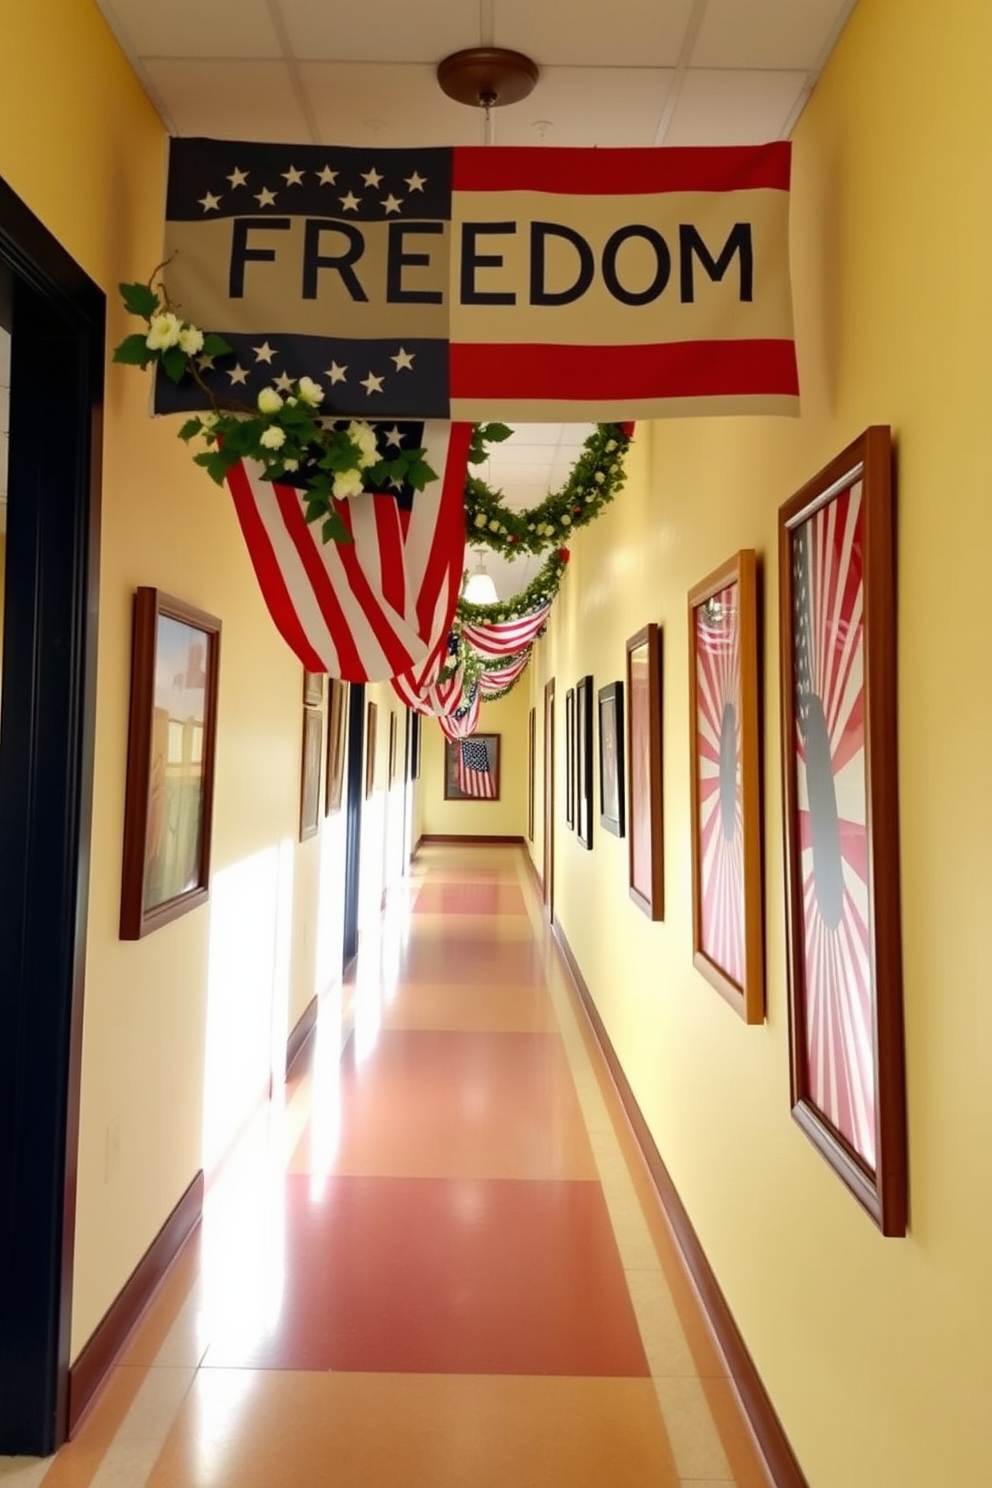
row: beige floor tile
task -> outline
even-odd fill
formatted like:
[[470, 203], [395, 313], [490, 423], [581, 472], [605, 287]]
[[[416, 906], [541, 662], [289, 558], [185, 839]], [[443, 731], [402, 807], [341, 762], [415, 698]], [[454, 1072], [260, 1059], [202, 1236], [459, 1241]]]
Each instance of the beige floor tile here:
[[650, 1270], [627, 1270], [626, 1279], [649, 1365], [653, 1376], [695, 1376], [694, 1362], [672, 1298], [660, 1269]]
[[658, 1376], [654, 1383], [680, 1478], [696, 1478], [732, 1481], [733, 1475], [701, 1382], [698, 1378], [682, 1376]]

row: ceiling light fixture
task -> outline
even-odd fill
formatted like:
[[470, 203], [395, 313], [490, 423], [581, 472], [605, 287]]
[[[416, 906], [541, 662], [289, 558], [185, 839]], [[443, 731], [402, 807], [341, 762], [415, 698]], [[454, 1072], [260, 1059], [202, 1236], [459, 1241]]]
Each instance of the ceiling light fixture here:
[[539, 69], [533, 61], [519, 52], [492, 46], [479, 46], [462, 50], [448, 56], [437, 65], [436, 74], [439, 85], [446, 95], [463, 104], [484, 109], [486, 120], [486, 144], [491, 143], [492, 110], [522, 100], [530, 94], [539, 78]]
[[463, 597], [467, 602], [474, 604], [487, 604], [494, 603], [499, 599], [494, 580], [487, 571], [482, 554], [477, 553], [478, 561], [476, 567], [468, 577], [465, 587]]

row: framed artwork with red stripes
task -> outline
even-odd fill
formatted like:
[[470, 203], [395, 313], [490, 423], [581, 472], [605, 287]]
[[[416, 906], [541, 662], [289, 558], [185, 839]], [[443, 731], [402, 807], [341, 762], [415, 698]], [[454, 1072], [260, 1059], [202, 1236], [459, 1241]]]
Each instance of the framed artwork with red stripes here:
[[792, 1108], [795, 1119], [886, 1235], [905, 1234], [907, 1196], [898, 829], [893, 510], [891, 438], [887, 426], [870, 427], [783, 506], [779, 514], [780, 627]]
[[695, 966], [750, 1025], [764, 1020], [764, 978], [756, 576], [755, 551], [743, 550], [697, 585], [689, 593], [691, 824], [693, 903], [693, 949]]

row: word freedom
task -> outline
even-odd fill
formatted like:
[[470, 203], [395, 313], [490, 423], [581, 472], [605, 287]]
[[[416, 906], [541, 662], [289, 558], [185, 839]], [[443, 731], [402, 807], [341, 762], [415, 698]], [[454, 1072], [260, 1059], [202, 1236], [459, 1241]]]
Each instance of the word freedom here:
[[[637, 222], [616, 228], [596, 249], [575, 227], [540, 219], [529, 223], [527, 304], [537, 307], [567, 306], [582, 299], [598, 279], [612, 299], [625, 306], [641, 306], [655, 302], [671, 288], [683, 305], [695, 302], [699, 274], [712, 282], [722, 281], [736, 264], [736, 299], [747, 304], [754, 298], [754, 254], [751, 223], [736, 222], [722, 243], [708, 244], [693, 223], [678, 223], [674, 257], [677, 262], [677, 287], [673, 284], [673, 249], [657, 227]], [[232, 227], [228, 282], [229, 299], [238, 301], [249, 296], [265, 264], [280, 264], [295, 249], [302, 300], [318, 301], [327, 274], [336, 275], [347, 296], [358, 304], [384, 300], [389, 305], [445, 304], [443, 289], [425, 286], [424, 279], [437, 277], [431, 239], [443, 239], [445, 224], [437, 221], [388, 222], [384, 280], [374, 284], [365, 263], [366, 237], [359, 225], [326, 218], [302, 218], [302, 244], [279, 244], [271, 235], [291, 232], [301, 221], [290, 217], [234, 217]], [[521, 296], [505, 284], [506, 240], [518, 237], [521, 226], [515, 221], [464, 222], [458, 225], [459, 258], [456, 276], [461, 306], [517, 306]]]

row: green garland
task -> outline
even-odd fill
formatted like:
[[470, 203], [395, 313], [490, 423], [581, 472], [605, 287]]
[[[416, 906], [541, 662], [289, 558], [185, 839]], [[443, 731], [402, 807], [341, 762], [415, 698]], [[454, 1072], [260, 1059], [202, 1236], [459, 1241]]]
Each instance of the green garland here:
[[[521, 513], [505, 507], [503, 493], [492, 489], [481, 478], [469, 474], [465, 487], [466, 524], [469, 544], [484, 544], [511, 558], [521, 552], [539, 553], [596, 518], [622, 487], [625, 479], [624, 458], [631, 439], [618, 424], [600, 424], [587, 439], [565, 485], [558, 492], [550, 494], [539, 505]], [[505, 439], [510, 434], [506, 426], [493, 424], [477, 428], [470, 456], [472, 463], [481, 463], [488, 443]]]
[[456, 620], [462, 623], [476, 624], [497, 623], [520, 617], [554, 600], [570, 556], [568, 548], [559, 548], [549, 556], [527, 588], [509, 599], [483, 604], [474, 604], [459, 598], [456, 609]]

